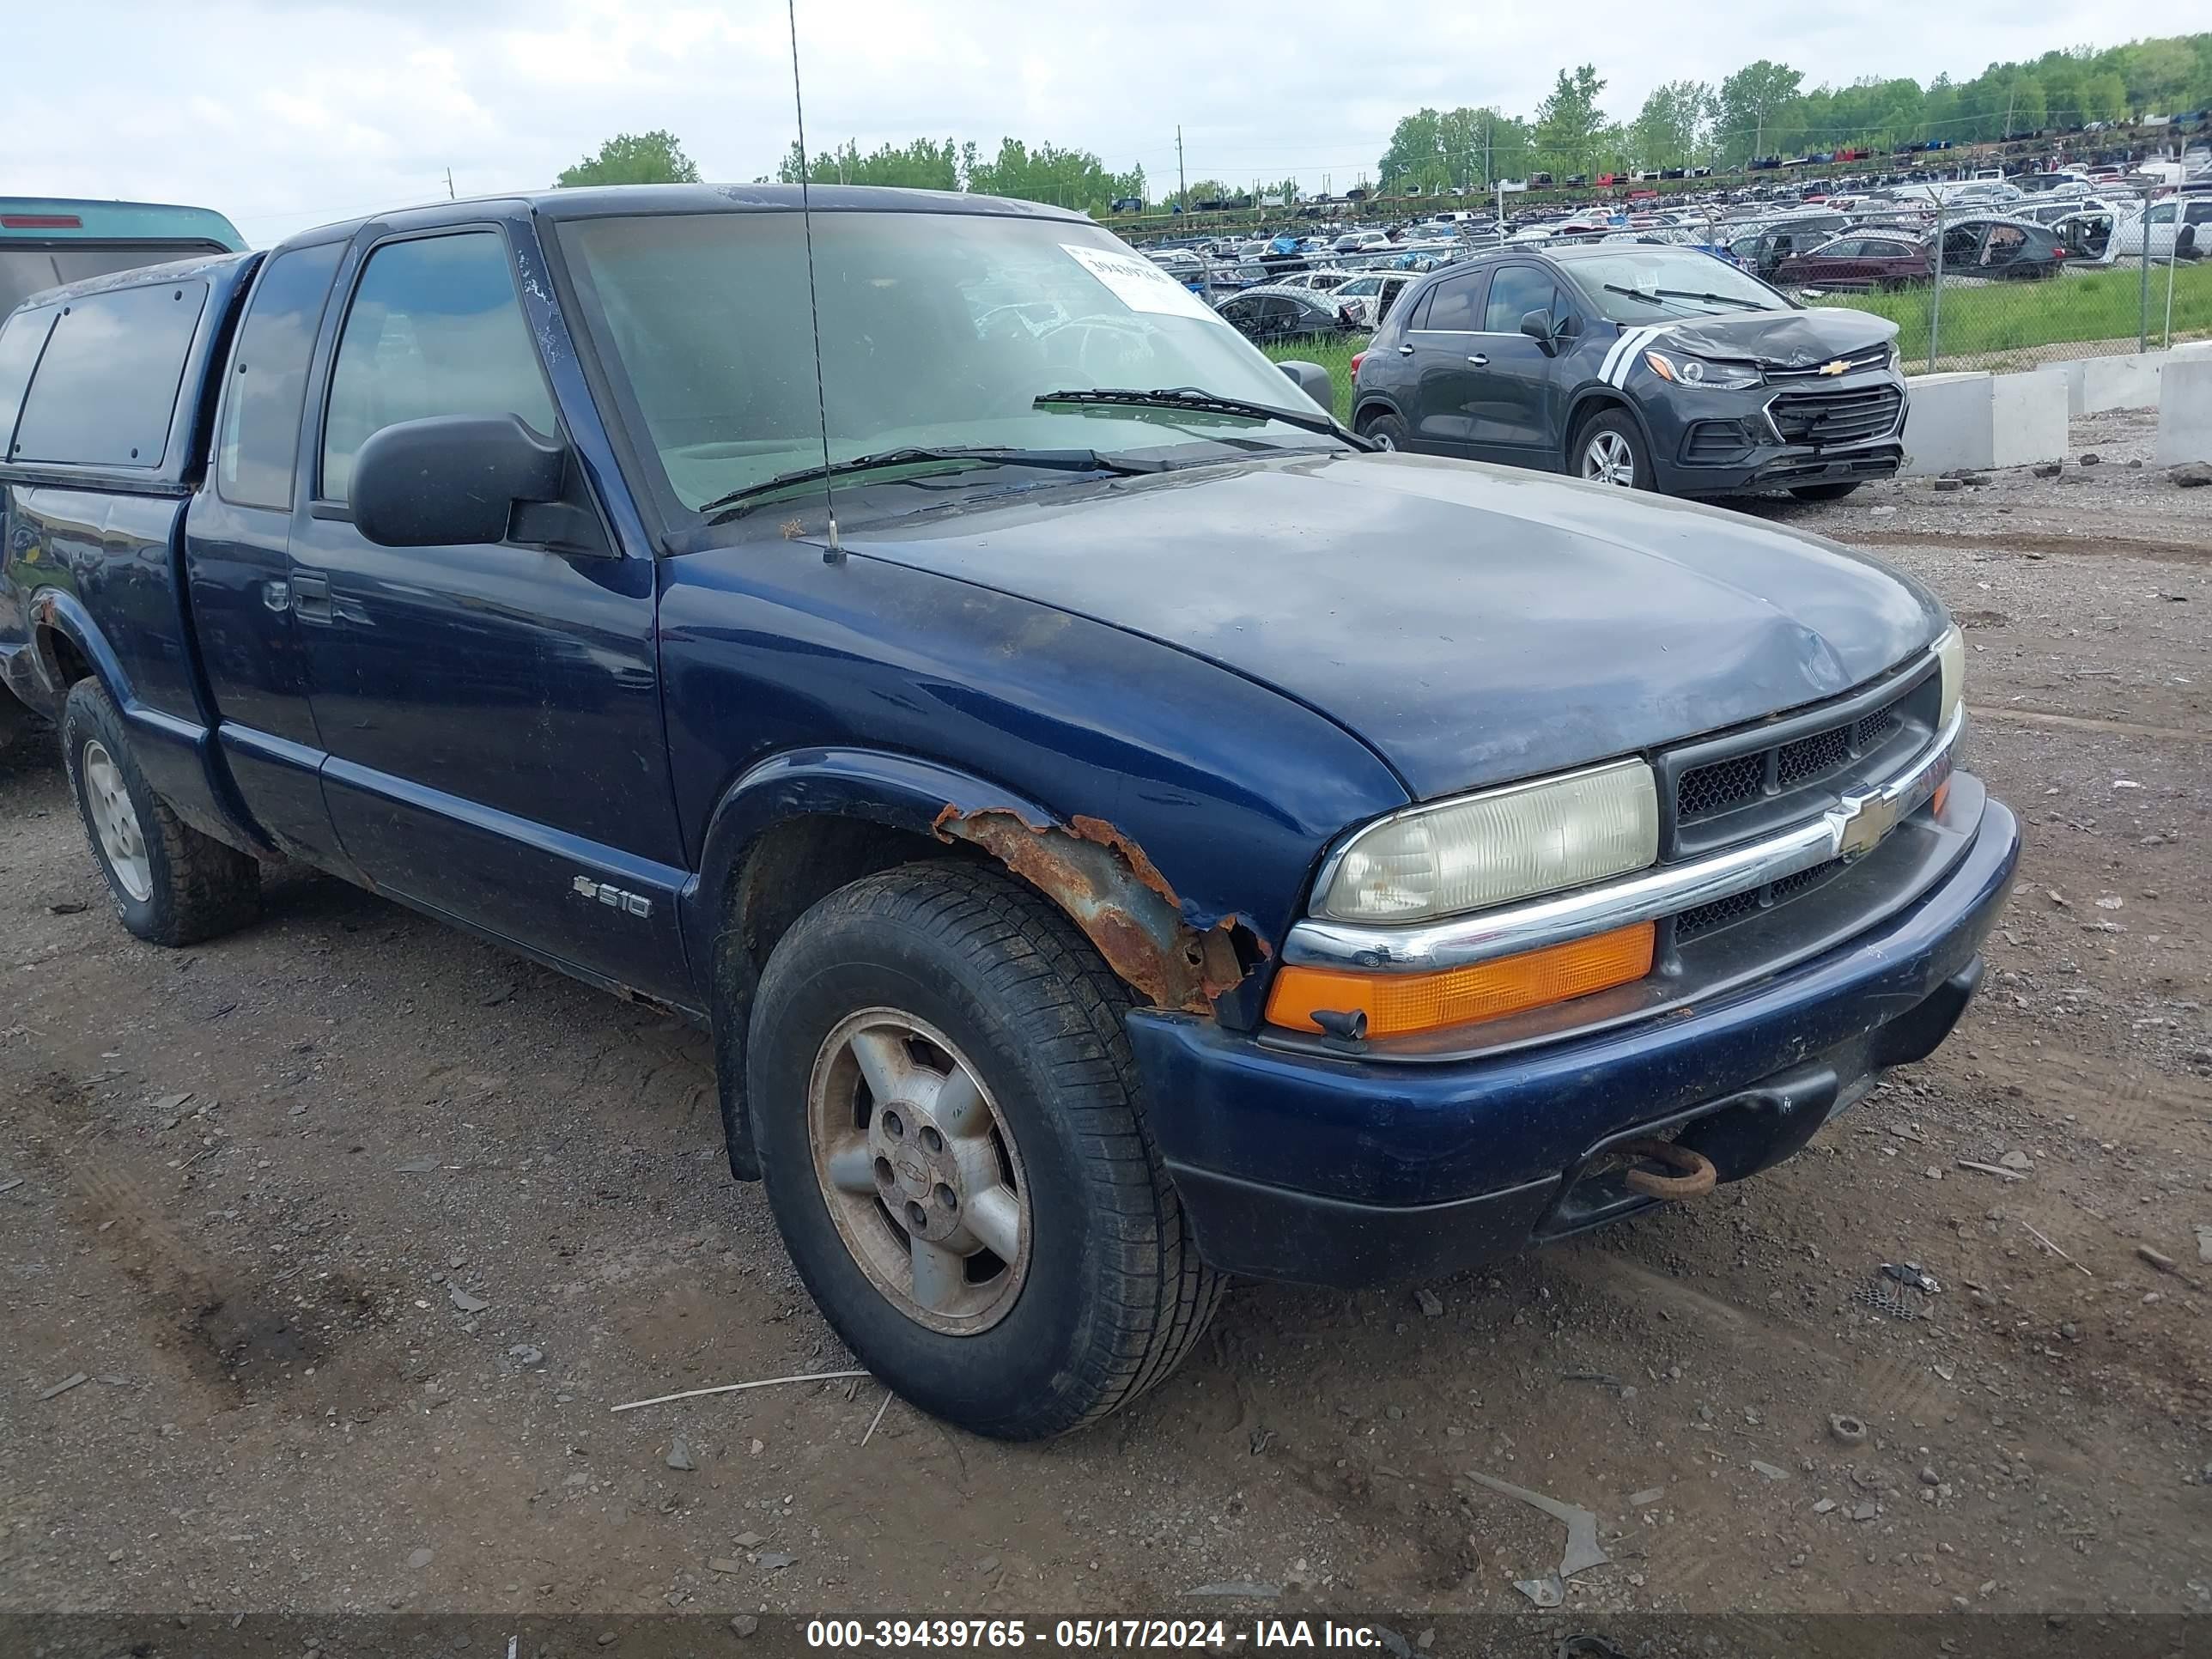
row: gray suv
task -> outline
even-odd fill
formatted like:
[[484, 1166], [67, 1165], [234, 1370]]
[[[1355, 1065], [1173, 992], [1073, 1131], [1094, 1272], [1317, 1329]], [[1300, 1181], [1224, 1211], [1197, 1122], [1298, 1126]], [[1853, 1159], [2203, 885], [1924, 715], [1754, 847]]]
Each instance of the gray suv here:
[[1382, 447], [1504, 463], [1683, 495], [1713, 495], [1783, 489], [1808, 501], [1840, 498], [1866, 479], [1893, 476], [1902, 462], [1906, 388], [1898, 366], [1894, 323], [1867, 313], [1836, 307], [1808, 309], [1759, 280], [1697, 249], [1661, 246], [1600, 244], [1503, 250], [1432, 272], [1401, 297], [1354, 366], [1354, 425]]

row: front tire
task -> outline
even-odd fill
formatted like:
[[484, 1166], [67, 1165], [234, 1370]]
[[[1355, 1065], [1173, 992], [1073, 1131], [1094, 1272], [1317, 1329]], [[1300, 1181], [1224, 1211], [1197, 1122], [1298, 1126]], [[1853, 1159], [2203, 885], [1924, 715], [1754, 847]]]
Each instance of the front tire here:
[[1640, 428], [1625, 410], [1609, 410], [1595, 415], [1577, 430], [1571, 453], [1575, 474], [1585, 481], [1634, 489], [1656, 489], [1651, 464]]
[[1848, 496], [1859, 487], [1860, 480], [1844, 480], [1790, 488], [1789, 493], [1796, 500], [1807, 502], [1824, 502], [1839, 500]]
[[118, 917], [126, 929], [143, 940], [174, 947], [195, 943], [245, 927], [259, 913], [259, 869], [254, 860], [186, 826], [147, 782], [135, 756], [127, 726], [112, 701], [96, 680], [87, 678], [72, 688], [64, 705], [62, 728], [64, 758], [73, 796]]
[[769, 1202], [799, 1275], [833, 1328], [867, 1368], [923, 1411], [981, 1434], [1021, 1441], [1060, 1434], [1100, 1419], [1167, 1376], [1192, 1348], [1218, 1302], [1222, 1279], [1203, 1265], [1142, 1115], [1136, 1071], [1121, 1023], [1128, 995], [1065, 916], [1032, 890], [999, 872], [951, 863], [906, 866], [856, 881], [812, 907], [778, 944], [766, 967], [750, 1019], [746, 1087]]
[[1391, 413], [1379, 413], [1368, 416], [1358, 428], [1360, 434], [1371, 440], [1382, 449], [1387, 451], [1403, 451], [1408, 448], [1408, 430], [1401, 417]]

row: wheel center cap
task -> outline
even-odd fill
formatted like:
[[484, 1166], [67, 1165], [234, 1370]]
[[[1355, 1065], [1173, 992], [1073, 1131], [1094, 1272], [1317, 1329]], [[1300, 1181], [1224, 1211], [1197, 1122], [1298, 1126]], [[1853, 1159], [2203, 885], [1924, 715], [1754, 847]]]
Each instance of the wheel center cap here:
[[910, 1188], [920, 1189], [928, 1183], [928, 1170], [919, 1158], [910, 1153], [901, 1155], [895, 1164], [896, 1171]]

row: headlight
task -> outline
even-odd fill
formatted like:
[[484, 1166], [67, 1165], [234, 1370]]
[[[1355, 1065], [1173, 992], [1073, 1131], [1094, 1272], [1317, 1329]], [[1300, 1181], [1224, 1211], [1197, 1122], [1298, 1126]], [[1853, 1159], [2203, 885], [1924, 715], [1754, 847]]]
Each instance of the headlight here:
[[1650, 866], [1657, 857], [1658, 811], [1653, 775], [1644, 761], [1627, 760], [1546, 781], [1519, 785], [1400, 812], [1359, 832], [1346, 845], [1327, 872], [1315, 908], [1330, 920], [1363, 922], [1417, 922], [1559, 890]]
[[1941, 699], [1938, 730], [1948, 725], [1962, 701], [1965, 650], [1962, 632], [1954, 623], [1938, 640], [1934, 647], [1940, 665]]
[[1740, 390], [1759, 386], [1762, 381], [1761, 373], [1753, 364], [1718, 362], [1647, 349], [1643, 355], [1648, 366], [1663, 380], [1685, 386], [1719, 390]]

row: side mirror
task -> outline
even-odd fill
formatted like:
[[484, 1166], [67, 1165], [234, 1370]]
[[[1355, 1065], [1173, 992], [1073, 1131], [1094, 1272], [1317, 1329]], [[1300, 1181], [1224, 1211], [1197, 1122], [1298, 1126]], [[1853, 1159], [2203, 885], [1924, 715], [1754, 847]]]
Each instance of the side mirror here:
[[355, 526], [368, 540], [384, 546], [405, 547], [495, 543], [508, 539], [519, 506], [562, 501], [568, 463], [566, 445], [537, 436], [514, 414], [491, 417], [440, 416], [400, 422], [378, 430], [363, 443], [356, 458], [349, 487]]
[[1557, 349], [1557, 338], [1548, 311], [1531, 309], [1522, 315], [1518, 327], [1521, 332], [1536, 341], [1548, 355]]
[[1292, 382], [1325, 413], [1335, 406], [1333, 378], [1326, 368], [1314, 362], [1300, 360], [1285, 360], [1277, 365]]

